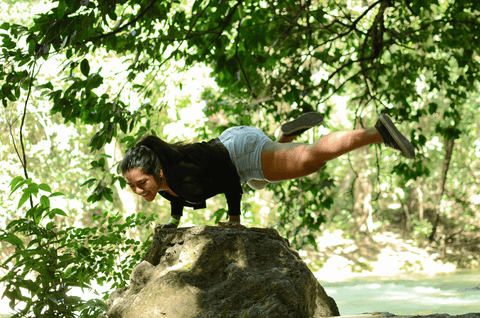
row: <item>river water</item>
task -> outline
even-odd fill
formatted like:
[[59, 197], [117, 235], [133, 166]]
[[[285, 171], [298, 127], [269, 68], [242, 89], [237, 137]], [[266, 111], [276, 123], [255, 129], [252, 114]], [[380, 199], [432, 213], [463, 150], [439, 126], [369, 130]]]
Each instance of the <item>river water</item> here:
[[[388, 312], [398, 315], [445, 313], [452, 315], [457, 315], [475, 312], [480, 314], [480, 270], [475, 271], [457, 271], [447, 274], [439, 274], [432, 276], [421, 274], [398, 275], [394, 277], [376, 276], [359, 277], [340, 282], [320, 282], [328, 295], [335, 299], [341, 315], [358, 315], [363, 313], [380, 312]], [[0, 303], [0, 314], [13, 314], [8, 306], [8, 302], [5, 297]], [[79, 292], [79, 296], [84, 296], [96, 297], [92, 294], [87, 295]]]
[[358, 315], [363, 313], [380, 312], [388, 312], [398, 315], [445, 313], [452, 315], [457, 315], [475, 312], [480, 314], [480, 271], [457, 271], [446, 274], [438, 274], [434, 276], [422, 274], [400, 275], [393, 277], [377, 277], [373, 276], [353, 278], [342, 282], [320, 282], [328, 295], [335, 299], [341, 315]]

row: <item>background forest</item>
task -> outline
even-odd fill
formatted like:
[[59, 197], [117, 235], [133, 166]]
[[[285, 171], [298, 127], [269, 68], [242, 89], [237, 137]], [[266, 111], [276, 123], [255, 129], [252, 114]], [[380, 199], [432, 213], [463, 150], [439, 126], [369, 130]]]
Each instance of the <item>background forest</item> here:
[[[475, 0], [349, 0], [222, 1], [100, 0], [17, 1], [4, 0], [1, 4], [0, 97], [2, 101], [0, 121], [0, 158], [1, 280], [6, 286], [5, 294], [19, 317], [92, 317], [104, 311], [105, 304], [101, 299], [85, 301], [67, 293], [73, 287], [89, 288], [92, 282], [113, 284], [112, 289], [126, 284], [132, 267], [140, 260], [153, 234], [153, 226], [166, 221], [170, 213], [169, 203], [159, 199], [150, 205], [130, 193], [116, 170], [124, 152], [144, 135], [153, 133], [169, 141], [201, 141], [216, 137], [228, 127], [245, 124], [261, 128], [274, 139], [281, 123], [312, 109], [325, 115], [325, 124], [302, 135], [301, 141], [310, 142], [332, 131], [372, 126], [382, 111], [390, 115], [416, 146], [417, 158], [411, 161], [383, 146], [368, 147], [329, 162], [325, 168], [305, 178], [269, 185], [266, 190], [254, 191], [244, 186], [243, 217], [246, 226], [274, 227], [298, 249], [314, 249], [323, 229], [339, 229], [355, 240], [368, 240], [375, 232], [392, 231], [438, 252], [442, 259], [463, 268], [479, 266], [480, 147], [479, 132], [480, 3]], [[219, 196], [208, 201], [206, 210], [187, 211], [182, 226], [213, 225], [226, 215], [225, 199]]]

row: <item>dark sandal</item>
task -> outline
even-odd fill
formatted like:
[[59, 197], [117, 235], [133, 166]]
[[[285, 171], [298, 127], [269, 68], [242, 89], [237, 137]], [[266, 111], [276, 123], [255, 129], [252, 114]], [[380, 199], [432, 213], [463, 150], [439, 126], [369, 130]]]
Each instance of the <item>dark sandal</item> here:
[[281, 131], [284, 137], [288, 137], [293, 136], [297, 136], [301, 134], [310, 128], [320, 125], [323, 121], [323, 116], [316, 112], [308, 112], [293, 120], [289, 122], [285, 123], [281, 126]]
[[394, 149], [399, 150], [407, 157], [411, 159], [415, 159], [415, 151], [414, 147], [396, 127], [389, 117], [385, 114], [382, 113], [379, 118], [379, 119], [375, 125], [375, 127], [382, 137], [383, 141], [386, 146]]

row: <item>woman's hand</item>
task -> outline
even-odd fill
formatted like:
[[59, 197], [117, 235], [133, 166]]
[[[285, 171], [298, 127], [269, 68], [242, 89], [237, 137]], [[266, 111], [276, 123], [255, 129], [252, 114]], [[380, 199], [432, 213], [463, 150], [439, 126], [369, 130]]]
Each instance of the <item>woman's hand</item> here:
[[175, 229], [179, 226], [176, 225], [171, 223], [167, 223], [165, 224], [159, 225], [155, 227], [155, 233], [156, 233], [162, 229], [169, 229], [167, 228]]
[[239, 222], [236, 222], [229, 221], [225, 222], [220, 222], [219, 221], [218, 226], [223, 227], [232, 227], [241, 228], [245, 228], [247, 227], [243, 225]]
[[176, 229], [178, 226], [180, 220], [180, 216], [172, 216], [168, 223], [156, 226], [155, 229], [155, 233], [162, 229], [172, 228]]

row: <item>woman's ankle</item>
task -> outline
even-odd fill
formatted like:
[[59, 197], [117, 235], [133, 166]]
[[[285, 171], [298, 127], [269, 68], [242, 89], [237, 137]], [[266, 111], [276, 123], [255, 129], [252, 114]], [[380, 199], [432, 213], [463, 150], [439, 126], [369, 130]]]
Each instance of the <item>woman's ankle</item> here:
[[376, 142], [374, 143], [383, 143], [383, 139], [381, 135], [375, 127], [371, 127], [363, 130], [366, 137], [371, 138]]
[[240, 223], [240, 216], [229, 216], [229, 222], [236, 222]]

